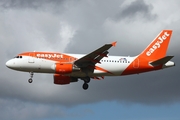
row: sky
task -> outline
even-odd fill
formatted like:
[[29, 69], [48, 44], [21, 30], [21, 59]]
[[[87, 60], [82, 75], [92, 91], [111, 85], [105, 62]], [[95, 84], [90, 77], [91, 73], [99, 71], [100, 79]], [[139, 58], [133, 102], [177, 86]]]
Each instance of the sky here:
[[[180, 88], [179, 73], [180, 69], [179, 65], [180, 57], [179, 49], [180, 19], [180, 1], [176, 0], [167, 1], [161, 0], [108, 0], [26, 0], [0, 0], [0, 72], [0, 119], [5, 120], [15, 119], [22, 120], [59, 120], [57, 119], [68, 120], [74, 119], [76, 120], [85, 119], [89, 120], [96, 119], [102, 119], [107, 120], [112, 119], [117, 120], [121, 119], [128, 120], [180, 120]], [[89, 89], [85, 91], [82, 88], [83, 81], [62, 86], [53, 84], [53, 74], [34, 74], [33, 83], [29, 84], [27, 81], [29, 78], [29, 73], [15, 71], [8, 69], [5, 65], [6, 61], [12, 58], [18, 54], [27, 51], [50, 51], [70, 53], [76, 53], [87, 54], [107, 43], [111, 43], [117, 40], [117, 46], [110, 49], [110, 55], [117, 55], [134, 56], [140, 53], [159, 33], [162, 29], [172, 29], [173, 31], [167, 54], [176, 56], [171, 60], [177, 63], [175, 67], [157, 71], [135, 75], [114, 77], [105, 77], [105, 79], [100, 81], [92, 80], [89, 85]]]

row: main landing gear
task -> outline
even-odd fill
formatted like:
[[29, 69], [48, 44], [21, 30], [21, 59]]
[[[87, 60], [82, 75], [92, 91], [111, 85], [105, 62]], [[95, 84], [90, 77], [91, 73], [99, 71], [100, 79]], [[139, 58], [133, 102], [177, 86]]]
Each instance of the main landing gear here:
[[33, 81], [32, 77], [33, 79], [33, 72], [30, 72], [30, 79], [27, 81], [30, 83], [34, 82]]
[[84, 80], [84, 83], [82, 87], [84, 90], [87, 90], [89, 86], [88, 84], [90, 81], [90, 77], [86, 77], [81, 79]]

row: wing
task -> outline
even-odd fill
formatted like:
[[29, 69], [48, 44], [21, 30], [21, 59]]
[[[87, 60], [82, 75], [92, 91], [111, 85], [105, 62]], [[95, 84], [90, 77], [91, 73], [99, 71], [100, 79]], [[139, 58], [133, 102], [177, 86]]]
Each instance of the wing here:
[[74, 62], [75, 65], [83, 70], [88, 69], [88, 72], [90, 69], [90, 71], [94, 70], [94, 67], [96, 63], [100, 63], [100, 61], [103, 57], [107, 57], [107, 54], [110, 52], [106, 51], [112, 47], [112, 46], [116, 46], [116, 43], [118, 42], [114, 42], [110, 44], [106, 44], [98, 49], [86, 55], [79, 59]]

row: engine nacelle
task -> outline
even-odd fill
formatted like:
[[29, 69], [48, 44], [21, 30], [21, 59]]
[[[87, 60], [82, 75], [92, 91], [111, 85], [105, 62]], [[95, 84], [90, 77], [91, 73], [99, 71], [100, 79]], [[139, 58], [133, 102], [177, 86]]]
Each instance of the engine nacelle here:
[[55, 69], [56, 73], [65, 74], [72, 73], [73, 67], [73, 65], [72, 64], [68, 64], [58, 63], [57, 62], [56, 67]]
[[74, 71], [80, 71], [80, 68], [75, 68], [73, 64], [69, 63], [56, 63], [55, 66], [55, 73], [62, 74], [68, 74], [73, 72]]
[[54, 74], [54, 84], [58, 84], [62, 85], [66, 84], [70, 84], [70, 82], [77, 82], [78, 80], [78, 79], [73, 77], [60, 75], [61, 74]]

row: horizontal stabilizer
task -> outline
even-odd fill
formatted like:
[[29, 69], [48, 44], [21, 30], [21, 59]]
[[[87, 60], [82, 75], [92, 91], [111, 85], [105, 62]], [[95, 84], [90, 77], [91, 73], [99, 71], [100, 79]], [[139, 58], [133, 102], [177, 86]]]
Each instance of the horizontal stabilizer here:
[[175, 56], [167, 56], [165, 57], [164, 57], [155, 61], [151, 62], [150, 64], [153, 66], [164, 65], [165, 64]]

